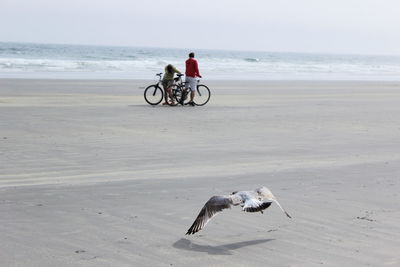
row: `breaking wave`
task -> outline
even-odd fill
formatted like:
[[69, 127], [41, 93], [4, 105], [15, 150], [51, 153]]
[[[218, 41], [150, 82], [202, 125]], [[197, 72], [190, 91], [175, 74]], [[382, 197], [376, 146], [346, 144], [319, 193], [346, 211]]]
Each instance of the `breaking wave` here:
[[[155, 73], [163, 72], [165, 65], [172, 64], [183, 73], [188, 50], [182, 49], [146, 48], [124, 47], [62, 45], [33, 44], [22, 43], [0, 43], [0, 78], [16, 77], [21, 78], [124, 78], [144, 79], [152, 78]], [[210, 50], [197, 50], [196, 53], [201, 73], [206, 79], [341, 79], [400, 80], [400, 57], [346, 55], [332, 55], [288, 53], [253, 52]]]

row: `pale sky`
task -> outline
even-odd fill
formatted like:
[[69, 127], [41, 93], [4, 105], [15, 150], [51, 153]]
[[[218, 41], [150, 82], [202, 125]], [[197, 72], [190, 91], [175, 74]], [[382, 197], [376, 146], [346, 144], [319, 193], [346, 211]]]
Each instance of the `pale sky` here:
[[376, 54], [389, 54], [400, 55], [400, 0], [210, 0], [144, 0], [140, 1], [134, 0], [0, 0], [0, 41], [79, 44], [131, 46], [145, 46], [192, 49], [199, 48], [213, 49], [297, 52]]

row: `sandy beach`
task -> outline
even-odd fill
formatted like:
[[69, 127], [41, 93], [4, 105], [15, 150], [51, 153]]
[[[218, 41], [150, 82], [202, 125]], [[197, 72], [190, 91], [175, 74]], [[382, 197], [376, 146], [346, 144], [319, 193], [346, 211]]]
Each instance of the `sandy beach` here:
[[[400, 82], [314, 81], [203, 81], [213, 90], [210, 102], [204, 107], [182, 107], [150, 106], [143, 99], [144, 88], [152, 81], [136, 80], [28, 80], [0, 79], [0, 266], [336, 266], [400, 266]], [[193, 236], [184, 235], [206, 201], [213, 195], [227, 194], [237, 190], [250, 190], [262, 185], [269, 187], [293, 218], [289, 219], [274, 204], [263, 214], [245, 214], [238, 206], [215, 217], [204, 230]]]

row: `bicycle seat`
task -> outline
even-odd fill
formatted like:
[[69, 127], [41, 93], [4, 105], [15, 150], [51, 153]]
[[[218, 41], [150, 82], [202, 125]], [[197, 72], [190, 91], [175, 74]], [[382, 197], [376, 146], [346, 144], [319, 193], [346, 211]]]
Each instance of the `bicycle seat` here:
[[178, 77], [180, 77], [184, 75], [185, 74], [177, 74]]
[[160, 73], [156, 74], [156, 76], [161, 76], [162, 74], [163, 73]]

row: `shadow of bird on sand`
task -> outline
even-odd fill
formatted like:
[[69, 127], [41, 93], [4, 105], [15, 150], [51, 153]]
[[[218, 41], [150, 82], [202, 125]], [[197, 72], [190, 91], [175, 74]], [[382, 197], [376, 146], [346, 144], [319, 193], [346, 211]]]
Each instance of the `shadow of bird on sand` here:
[[216, 246], [206, 245], [199, 245], [185, 238], [181, 238], [180, 240], [176, 241], [173, 245], [174, 248], [185, 250], [201, 252], [207, 253], [213, 255], [232, 255], [232, 250], [239, 249], [243, 247], [261, 244], [267, 242], [274, 240], [275, 239], [262, 239], [247, 241], [238, 242], [221, 245]]

